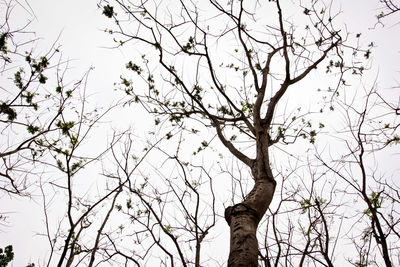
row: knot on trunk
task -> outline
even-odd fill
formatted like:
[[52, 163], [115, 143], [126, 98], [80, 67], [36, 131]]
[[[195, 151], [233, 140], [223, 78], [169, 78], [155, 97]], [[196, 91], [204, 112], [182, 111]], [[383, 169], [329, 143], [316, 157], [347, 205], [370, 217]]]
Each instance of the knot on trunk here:
[[257, 220], [258, 221], [261, 219], [258, 214], [257, 211], [248, 205], [244, 203], [239, 203], [235, 205], [227, 207], [225, 210], [224, 216], [229, 226], [231, 222], [231, 218], [234, 216], [245, 214], [254, 216]]

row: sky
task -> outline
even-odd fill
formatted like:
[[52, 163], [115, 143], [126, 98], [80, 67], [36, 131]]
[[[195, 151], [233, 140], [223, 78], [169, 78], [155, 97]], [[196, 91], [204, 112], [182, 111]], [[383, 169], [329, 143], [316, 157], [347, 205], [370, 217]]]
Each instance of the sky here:
[[[89, 80], [94, 93], [93, 97], [100, 103], [114, 94], [114, 83], [119, 81], [120, 76], [125, 70], [125, 63], [129, 60], [121, 49], [110, 49], [113, 45], [112, 38], [103, 31], [109, 22], [101, 13], [94, 0], [30, 0], [27, 2], [20, 0], [22, 5], [26, 7], [34, 16], [29, 29], [35, 32], [37, 37], [42, 38], [35, 52], [46, 51], [54, 42], [60, 44], [63, 57], [71, 60], [69, 76], [71, 79], [79, 77], [90, 67], [94, 67]], [[384, 27], [377, 25], [374, 30], [375, 20], [374, 15], [378, 14], [376, 0], [367, 1], [363, 0], [341, 0], [339, 4], [343, 9], [342, 17], [348, 26], [349, 32], [362, 32], [366, 43], [372, 41], [376, 44], [373, 54], [373, 61], [371, 68], [378, 77], [379, 84], [384, 88], [389, 88], [399, 82], [398, 73], [400, 69], [400, 61], [398, 33], [400, 29], [395, 20], [390, 22]], [[13, 243], [16, 251], [18, 252], [12, 266], [21, 266], [30, 260], [31, 255], [38, 257], [43, 256], [45, 252], [36, 246], [38, 238], [34, 233], [41, 225], [41, 219], [35, 216], [38, 210], [38, 203], [22, 199], [16, 200], [6, 199], [11, 217], [10, 226], [5, 228], [0, 234], [0, 248], [9, 243]], [[23, 24], [32, 18], [27, 12], [16, 6], [15, 11], [18, 15], [11, 20], [17, 24]], [[135, 116], [135, 121], [130, 122], [134, 125], [149, 124], [146, 116]], [[386, 90], [386, 94], [395, 96], [399, 94], [392, 90]], [[122, 116], [117, 119], [123, 124], [127, 117]], [[374, 80], [376, 76], [372, 75], [366, 84]], [[32, 218], [27, 223], [26, 217]], [[126, 116], [130, 117], [129, 113], [125, 112]], [[24, 213], [19, 212], [24, 209]]]

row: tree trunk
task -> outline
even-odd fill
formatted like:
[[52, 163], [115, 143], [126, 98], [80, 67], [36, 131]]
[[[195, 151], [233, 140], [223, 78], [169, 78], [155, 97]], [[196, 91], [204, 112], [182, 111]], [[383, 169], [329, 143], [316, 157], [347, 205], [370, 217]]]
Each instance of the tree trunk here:
[[275, 189], [276, 182], [272, 177], [268, 177], [268, 179], [260, 179], [256, 180], [255, 185], [244, 201], [236, 205], [227, 207], [225, 211], [225, 218], [230, 228], [230, 252], [228, 262], [229, 267], [258, 267], [258, 243], [256, 235], [258, 224], [268, 208], [272, 200]]

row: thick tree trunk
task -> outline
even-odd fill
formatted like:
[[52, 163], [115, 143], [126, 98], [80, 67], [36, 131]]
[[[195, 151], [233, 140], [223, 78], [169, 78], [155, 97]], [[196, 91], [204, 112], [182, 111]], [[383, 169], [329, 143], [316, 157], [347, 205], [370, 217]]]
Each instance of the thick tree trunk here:
[[272, 200], [275, 189], [276, 182], [272, 177], [268, 177], [268, 179], [260, 179], [256, 180], [254, 187], [243, 202], [226, 208], [225, 213], [225, 217], [230, 227], [230, 252], [228, 262], [229, 267], [258, 267], [258, 243], [256, 235], [258, 224], [268, 208]]
[[268, 208], [272, 200], [276, 185], [270, 166], [269, 153], [269, 149], [271, 142], [268, 132], [273, 115], [274, 109], [279, 97], [272, 99], [268, 107], [266, 118], [263, 121], [260, 116], [261, 105], [264, 97], [262, 92], [257, 98], [254, 113], [254, 125], [256, 141], [256, 159], [249, 164], [246, 160], [241, 160], [250, 167], [255, 183], [253, 188], [242, 203], [226, 208], [225, 213], [225, 218], [230, 228], [230, 252], [228, 262], [228, 267], [258, 267], [258, 243], [256, 235], [258, 224]]

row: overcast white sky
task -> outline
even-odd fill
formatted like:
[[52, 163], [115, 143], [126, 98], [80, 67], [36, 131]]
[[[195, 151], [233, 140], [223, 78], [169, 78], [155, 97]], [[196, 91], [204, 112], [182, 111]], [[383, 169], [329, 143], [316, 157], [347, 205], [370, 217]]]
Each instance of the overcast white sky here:
[[[112, 45], [110, 36], [102, 31], [108, 22], [96, 5], [96, 0], [28, 0], [30, 6], [34, 12], [35, 16], [30, 28], [39, 37], [43, 38], [36, 52], [46, 51], [61, 33], [58, 42], [61, 46], [61, 50], [65, 58], [73, 60], [72, 65], [71, 78], [77, 78], [91, 66], [95, 67], [90, 80], [90, 88], [95, 88], [96, 92], [112, 94], [114, 88], [113, 83], [118, 81], [121, 73], [125, 70], [125, 64], [128, 60], [120, 50], [103, 48]], [[398, 73], [400, 69], [399, 40], [399, 34], [400, 27], [392, 21], [386, 27], [378, 26], [374, 29], [367, 29], [373, 27], [375, 23], [375, 16], [378, 12], [377, 5], [378, 0], [341, 0], [341, 4], [343, 12], [343, 18], [346, 22], [350, 32], [362, 32], [366, 40], [373, 41], [377, 46], [373, 54], [375, 71], [379, 71], [379, 82], [382, 86], [387, 88], [395, 84], [398, 80]], [[26, 220], [21, 220], [26, 214], [16, 214], [10, 222], [11, 227], [0, 233], [0, 248], [8, 244], [13, 244], [17, 254], [12, 266], [23, 266], [29, 261], [31, 256], [40, 257], [36, 252], [35, 244], [37, 237], [32, 236], [32, 227], [40, 225], [40, 220], [32, 225]], [[16, 23], [23, 23], [31, 18], [28, 13], [17, 7], [15, 10], [18, 16], [12, 16], [11, 24]], [[28, 206], [26, 200], [19, 201], [12, 200], [16, 212]], [[35, 203], [32, 207], [30, 218], [35, 218]], [[20, 0], [22, 5], [26, 5], [25, 0]]]
[[[62, 33], [58, 43], [62, 45], [62, 51], [67, 58], [79, 60], [76, 66], [84, 69], [90, 66], [95, 66], [99, 77], [112, 81], [118, 78], [127, 60], [120, 50], [109, 50], [103, 48], [112, 45], [111, 38], [102, 31], [109, 21], [101, 14], [101, 10], [97, 8], [95, 0], [84, 1], [74, 0], [67, 1], [59, 0], [30, 0], [29, 3], [33, 10], [36, 17], [31, 28], [36, 32], [38, 37], [44, 37], [43, 49], [45, 49]], [[393, 73], [397, 70], [399, 53], [394, 53], [397, 49], [396, 35], [398, 28], [391, 19], [386, 27], [378, 25], [374, 31], [372, 28], [376, 22], [374, 16], [379, 13], [377, 1], [353, 0], [351, 1], [334, 1], [343, 11], [342, 16], [350, 32], [362, 32], [366, 40], [370, 39], [378, 46], [374, 55], [375, 64], [389, 74], [384, 80], [395, 78]], [[25, 13], [19, 12], [18, 20], [25, 21], [30, 17]], [[20, 0], [22, 4], [26, 0]]]
[[[121, 50], [112, 50], [103, 48], [112, 45], [110, 36], [102, 31], [110, 21], [105, 18], [97, 7], [95, 0], [82, 1], [76, 0], [65, 1], [61, 0], [30, 0], [29, 3], [36, 17], [32, 24], [31, 29], [35, 31], [38, 37], [45, 38], [40, 43], [44, 52], [61, 33], [58, 43], [62, 45], [62, 52], [66, 58], [78, 60], [73, 65], [83, 71], [91, 66], [95, 66], [94, 78], [102, 85], [109, 85], [118, 80], [121, 73], [124, 68], [124, 63], [129, 60], [123, 55]], [[379, 25], [373, 30], [376, 21], [374, 16], [379, 12], [377, 0], [359, 0], [345, 1], [334, 1], [343, 11], [341, 16], [345, 22], [350, 32], [363, 32], [364, 41], [371, 40], [377, 45], [374, 55], [374, 65], [380, 68], [383, 81], [390, 83], [396, 79], [395, 74], [399, 66], [399, 54], [396, 37], [399, 26], [394, 24], [395, 20], [391, 20], [385, 28]], [[29, 15], [23, 12], [18, 12], [18, 20], [23, 22], [29, 19]], [[24, 0], [20, 0], [24, 5]]]

